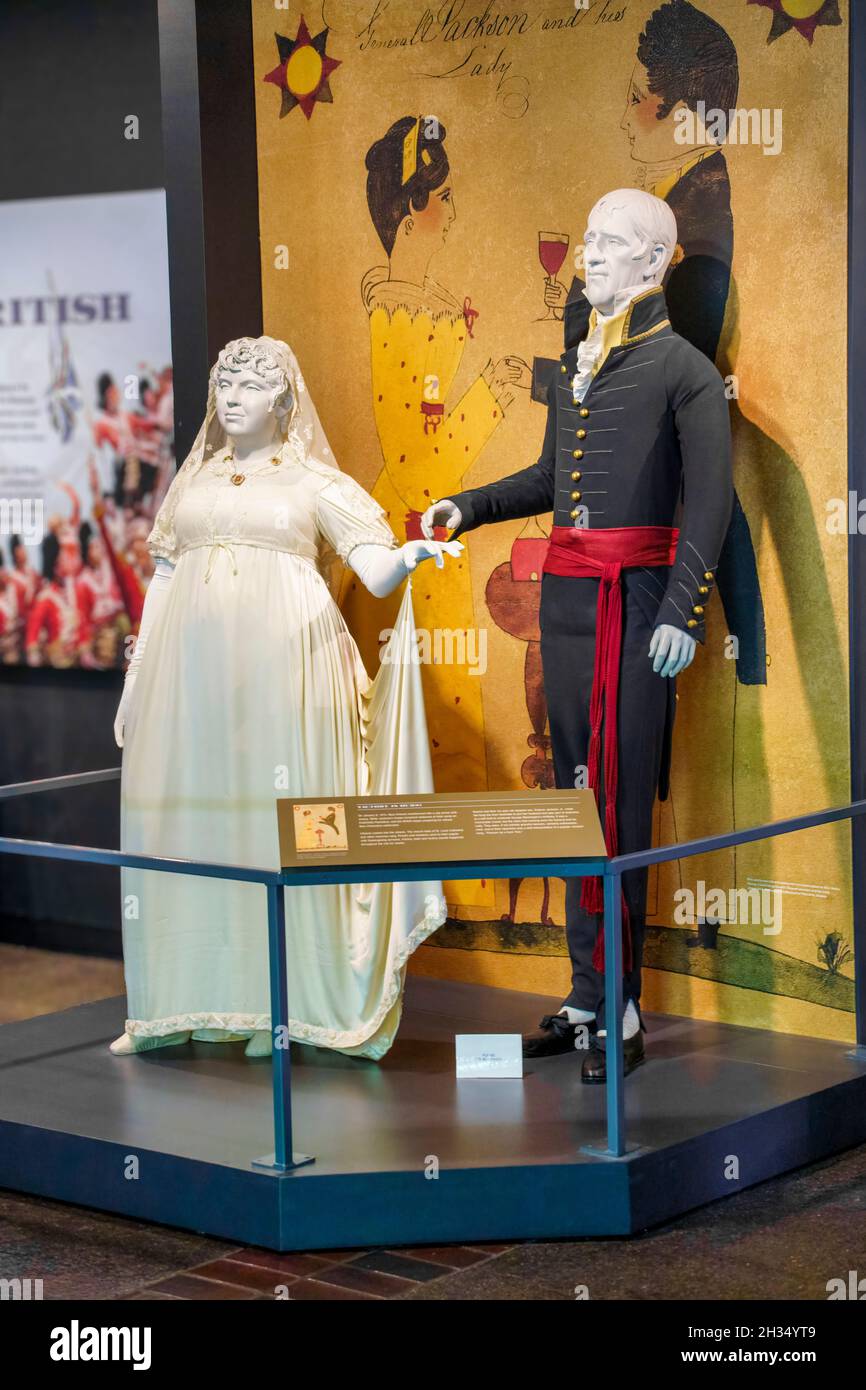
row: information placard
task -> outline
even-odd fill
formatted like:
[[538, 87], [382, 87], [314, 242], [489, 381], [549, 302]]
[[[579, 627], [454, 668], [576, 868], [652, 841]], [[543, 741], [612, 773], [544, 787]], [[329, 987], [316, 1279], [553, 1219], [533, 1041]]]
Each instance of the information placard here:
[[523, 1074], [522, 1038], [519, 1033], [507, 1034], [455, 1034], [455, 1053], [456, 1075], [457, 1079], [521, 1079]]
[[281, 863], [284, 868], [318, 865], [325, 861], [353, 865], [448, 861], [605, 858], [606, 852], [593, 792], [587, 789], [567, 790], [427, 794], [335, 798], [277, 799]]

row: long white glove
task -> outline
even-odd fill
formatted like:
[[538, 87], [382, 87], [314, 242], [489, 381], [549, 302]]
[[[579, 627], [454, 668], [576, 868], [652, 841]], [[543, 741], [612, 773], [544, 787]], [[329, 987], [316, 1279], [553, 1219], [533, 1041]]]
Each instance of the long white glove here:
[[114, 722], [114, 734], [117, 747], [123, 747], [125, 727], [131, 707], [136, 681], [143, 659], [148, 636], [167, 599], [174, 572], [174, 566], [167, 560], [159, 557], [145, 596], [139, 630], [135, 643], [134, 651], [126, 674], [122, 695]]
[[413, 540], [396, 549], [375, 543], [355, 545], [350, 552], [346, 563], [375, 597], [384, 597], [395, 589], [420, 562], [432, 558], [439, 569], [443, 568], [445, 554], [457, 557], [462, 553], [464, 547], [460, 541], [439, 542], [431, 540]]

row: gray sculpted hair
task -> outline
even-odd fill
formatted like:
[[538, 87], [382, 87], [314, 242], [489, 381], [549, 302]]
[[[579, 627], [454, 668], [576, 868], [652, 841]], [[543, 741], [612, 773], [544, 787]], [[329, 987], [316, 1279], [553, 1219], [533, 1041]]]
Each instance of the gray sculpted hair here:
[[674, 213], [665, 201], [643, 190], [627, 188], [615, 190], [603, 196], [594, 206], [590, 213], [590, 217], [597, 211], [612, 211], [624, 208], [629, 214], [636, 232], [649, 246], [662, 245], [665, 249], [666, 255], [663, 270], [667, 269], [677, 244], [677, 225]]
[[228, 343], [220, 352], [210, 374], [211, 385], [215, 388], [219, 375], [223, 372], [253, 371], [277, 391], [274, 401], [274, 408], [290, 409], [293, 403], [293, 389], [288, 361], [285, 355], [285, 345], [267, 336], [257, 338], [243, 337]]

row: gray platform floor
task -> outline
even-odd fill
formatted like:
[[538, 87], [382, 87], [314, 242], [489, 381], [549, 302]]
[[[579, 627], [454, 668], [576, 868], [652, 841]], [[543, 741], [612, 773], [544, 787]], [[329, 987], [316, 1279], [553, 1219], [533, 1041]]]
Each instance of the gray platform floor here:
[[[295, 1147], [316, 1156], [316, 1164], [296, 1176], [415, 1170], [432, 1151], [445, 1166], [467, 1168], [591, 1161], [580, 1155], [580, 1145], [604, 1141], [604, 1088], [581, 1086], [579, 1054], [527, 1063], [523, 1080], [455, 1080], [453, 1039], [456, 1032], [514, 1032], [534, 1026], [553, 1001], [516, 992], [409, 977], [403, 1025], [392, 1050], [379, 1064], [305, 1046], [292, 1046]], [[244, 1058], [242, 1044], [195, 1044], [133, 1057], [113, 1057], [107, 1044], [123, 1030], [124, 1000], [118, 997], [0, 1027], [0, 1119], [129, 1145], [242, 1169], [273, 1148], [269, 1062]], [[654, 1150], [686, 1140], [864, 1074], [847, 1045], [656, 1015], [648, 1019], [648, 1063], [626, 1080], [628, 1142]]]

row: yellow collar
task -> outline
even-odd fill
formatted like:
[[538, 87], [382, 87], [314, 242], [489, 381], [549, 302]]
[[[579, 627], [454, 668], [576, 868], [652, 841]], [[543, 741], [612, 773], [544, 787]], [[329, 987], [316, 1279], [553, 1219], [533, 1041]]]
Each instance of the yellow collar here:
[[[649, 296], [661, 292], [661, 286], [653, 285], [633, 297], [620, 312], [603, 320], [601, 349], [592, 370], [593, 377], [598, 373], [612, 349], [628, 342], [629, 338], [632, 313], [635, 305]], [[599, 320], [597, 310], [593, 307], [589, 318], [588, 335], [596, 329]], [[659, 327], [667, 324], [669, 320], [665, 320]]]
[[[602, 339], [601, 348], [592, 369], [593, 377], [600, 370], [612, 348], [621, 345], [627, 316], [630, 306], [626, 306], [620, 313], [604, 320], [602, 326]], [[598, 324], [597, 310], [593, 307], [589, 322], [589, 333], [593, 332]]]
[[[683, 176], [703, 160], [718, 152], [721, 147], [714, 145], [693, 156], [673, 170], [660, 178], [648, 190], [656, 196], [664, 200]], [[650, 168], [647, 173], [652, 173]]]

